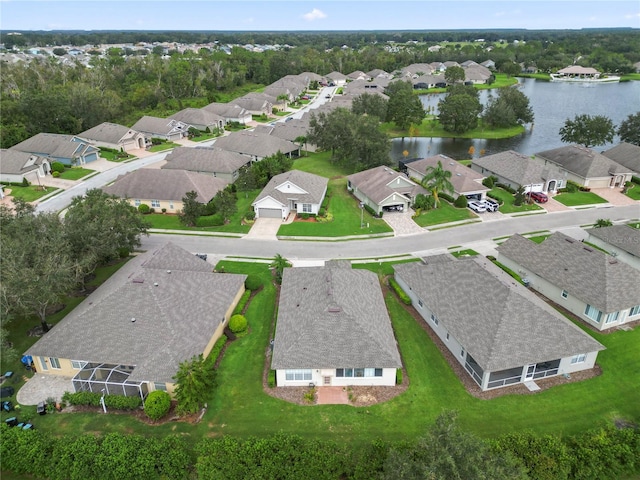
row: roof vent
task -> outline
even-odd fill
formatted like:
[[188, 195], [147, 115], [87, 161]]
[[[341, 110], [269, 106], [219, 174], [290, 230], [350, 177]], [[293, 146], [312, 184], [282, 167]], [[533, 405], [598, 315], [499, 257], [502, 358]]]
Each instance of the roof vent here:
[[570, 243], [575, 243], [575, 240], [570, 238], [565, 238], [565, 242], [566, 241]]
[[135, 323], [136, 319], [135, 317], [132, 317], [130, 321], [132, 322], [130, 323]]
[[167, 274], [171, 274], [171, 270], [167, 270]]
[[328, 307], [328, 312], [331, 313], [339, 313], [342, 311], [340, 307], [336, 305], [332, 305]]
[[617, 259], [613, 258], [614, 259], [609, 259], [609, 264], [616, 264], [618, 263]]
[[593, 252], [593, 249], [587, 247], [583, 247], [583, 249], [589, 252]]
[[156, 282], [154, 282], [154, 286], [156, 286], [157, 288], [158, 284], [157, 282]]
[[132, 282], [134, 283], [138, 283], [140, 284], [144, 283], [144, 279], [142, 278], [133, 278]]

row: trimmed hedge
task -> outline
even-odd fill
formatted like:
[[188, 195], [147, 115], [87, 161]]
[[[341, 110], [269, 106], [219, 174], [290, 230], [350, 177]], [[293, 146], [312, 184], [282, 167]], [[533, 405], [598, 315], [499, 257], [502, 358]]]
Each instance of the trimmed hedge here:
[[231, 317], [229, 323], [229, 327], [233, 333], [237, 334], [245, 332], [247, 329], [247, 320], [243, 315], [237, 314]]
[[248, 275], [245, 281], [245, 287], [246, 289], [252, 291], [256, 291], [263, 287], [263, 282], [260, 276], [256, 275]]
[[240, 314], [242, 314], [246, 305], [250, 298], [251, 294], [251, 290], [247, 289], [243, 294], [237, 305], [234, 310], [233, 315]]
[[205, 216], [200, 216], [196, 221], [196, 227], [211, 227], [220, 226], [224, 225], [224, 219], [222, 215], [218, 213], [213, 215]]
[[503, 183], [495, 183], [495, 186], [503, 189], [512, 194], [512, 195], [516, 193], [516, 189], [513, 188]]
[[459, 195], [454, 202], [454, 206], [458, 208], [466, 208], [468, 204], [468, 201], [465, 195]]
[[396, 293], [402, 302], [407, 305], [411, 305], [412, 303], [411, 299], [397, 282], [393, 277], [389, 277], [389, 284]]
[[153, 420], [158, 420], [163, 417], [169, 412], [171, 405], [171, 400], [170, 395], [165, 391], [157, 390], [148, 394], [144, 403], [144, 410], [146, 415]]
[[500, 205], [502, 205], [504, 203], [502, 199], [498, 196], [490, 192], [487, 192], [487, 196], [495, 200]]
[[227, 336], [223, 334], [216, 342], [213, 347], [211, 351], [207, 357], [205, 361], [206, 361], [208, 365], [214, 365], [218, 359], [225, 345], [228, 340]]
[[[62, 401], [71, 405], [95, 406], [99, 408], [100, 404], [101, 393], [87, 392], [86, 391], [73, 393], [69, 392], [65, 392], [62, 398]], [[143, 404], [141, 398], [137, 396], [133, 397], [127, 397], [120, 395], [105, 395], [104, 398], [105, 405], [107, 408], [111, 408], [119, 410], [133, 410], [140, 407]]]
[[396, 383], [397, 385], [401, 385], [403, 381], [403, 373], [402, 369], [397, 369], [396, 372]]
[[438, 193], [438, 197], [439, 199], [443, 199], [445, 200], [452, 204], [455, 202], [455, 201], [452, 195], [450, 195], [444, 192], [440, 192]]

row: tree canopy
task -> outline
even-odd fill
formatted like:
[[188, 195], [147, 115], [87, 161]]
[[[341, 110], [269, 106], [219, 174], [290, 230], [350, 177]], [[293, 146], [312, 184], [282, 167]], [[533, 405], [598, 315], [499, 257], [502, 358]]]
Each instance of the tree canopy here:
[[640, 146], [640, 112], [629, 115], [619, 126], [617, 132], [622, 142], [624, 142]]
[[413, 87], [411, 83], [403, 80], [397, 80], [390, 83], [385, 90], [385, 94], [389, 96], [387, 107], [387, 115], [386, 120], [393, 122], [400, 128], [404, 130], [408, 128], [411, 124], [420, 124], [426, 115], [423, 104], [418, 96], [414, 95], [413, 91]]
[[497, 96], [491, 96], [484, 110], [483, 119], [486, 124], [494, 127], [503, 128], [513, 126], [520, 124], [532, 123], [534, 119], [534, 115], [528, 99], [518, 88], [500, 88], [498, 92]]
[[454, 193], [454, 188], [450, 180], [452, 176], [452, 172], [443, 168], [441, 161], [438, 161], [437, 165], [428, 167], [422, 180], [421, 183], [425, 188], [431, 191], [434, 199], [434, 208], [438, 207], [440, 202], [438, 196], [439, 192], [444, 192], [452, 194]]
[[574, 143], [582, 145], [588, 148], [612, 142], [615, 130], [613, 123], [609, 117], [598, 115], [592, 116], [583, 114], [581, 115], [576, 115], [573, 120], [567, 119], [564, 125], [559, 132], [562, 141], [566, 143]]
[[438, 106], [439, 110], [438, 120], [446, 131], [457, 133], [464, 133], [476, 127], [478, 123], [478, 116], [482, 111], [482, 106], [476, 95], [471, 95], [465, 92], [459, 93], [455, 93], [449, 92], [445, 98], [439, 102]]

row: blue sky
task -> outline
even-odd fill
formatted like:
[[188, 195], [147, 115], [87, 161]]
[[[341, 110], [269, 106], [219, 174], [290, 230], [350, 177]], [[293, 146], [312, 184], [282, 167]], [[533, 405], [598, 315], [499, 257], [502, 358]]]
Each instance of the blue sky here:
[[568, 29], [618, 27], [640, 28], [640, 0], [550, 0], [500, 0], [496, 1], [418, 0], [399, 1], [385, 0], [319, 0], [315, 1], [303, 0], [222, 1], [216, 0], [184, 1], [176, 0], [134, 1], [112, 0], [107, 2], [99, 0], [67, 1], [0, 0], [0, 29], [5, 30], [170, 30], [242, 30], [247, 31], [286, 30], [410, 30], [519, 28], [536, 29]]

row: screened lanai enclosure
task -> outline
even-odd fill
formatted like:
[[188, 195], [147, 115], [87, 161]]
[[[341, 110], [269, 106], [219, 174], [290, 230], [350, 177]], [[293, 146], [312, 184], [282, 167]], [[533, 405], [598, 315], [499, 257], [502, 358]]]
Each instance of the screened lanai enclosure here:
[[144, 400], [148, 392], [148, 387], [147, 382], [139, 381], [130, 381], [129, 378], [134, 368], [133, 366], [120, 365], [100, 363], [87, 363], [74, 377], [72, 380], [75, 392], [87, 391], [97, 393], [103, 392], [107, 395], [138, 396]]

